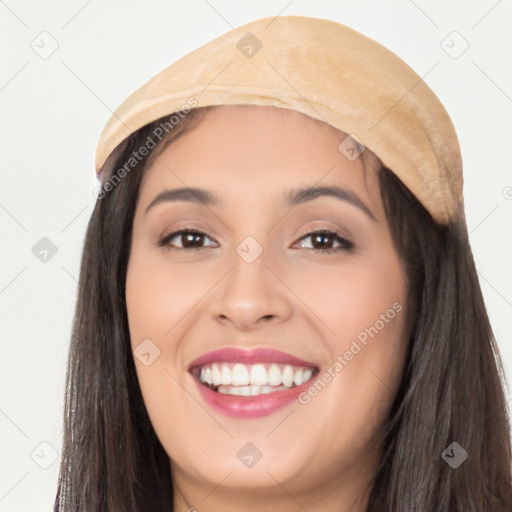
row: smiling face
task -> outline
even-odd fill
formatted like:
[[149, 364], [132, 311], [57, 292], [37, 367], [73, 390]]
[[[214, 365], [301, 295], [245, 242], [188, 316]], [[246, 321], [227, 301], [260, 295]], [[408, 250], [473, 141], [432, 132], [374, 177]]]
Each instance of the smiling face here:
[[[201, 123], [168, 146], [148, 167], [142, 183], [135, 216], [126, 287], [127, 310], [138, 378], [153, 428], [170, 458], [175, 487], [196, 510], [254, 510], [266, 499], [278, 510], [297, 510], [297, 501], [309, 510], [339, 510], [340, 504], [353, 500], [373, 475], [379, 458], [371, 442], [380, 431], [402, 375], [406, 344], [406, 283], [402, 263], [394, 247], [379, 192], [377, 176], [371, 164], [364, 170], [362, 156], [351, 162], [338, 148], [344, 135], [300, 113], [272, 107], [248, 106], [221, 106], [209, 111]], [[274, 349], [316, 367], [314, 376], [291, 398], [275, 407], [266, 398], [295, 391], [277, 391], [258, 396], [234, 398], [205, 388], [189, 369], [194, 360], [217, 349]], [[259, 415], [238, 415], [229, 405], [232, 398], [239, 411], [247, 402], [263, 399]], [[226, 378], [242, 378], [251, 365], [241, 365]], [[301, 365], [276, 365], [279, 370], [295, 376]], [[298, 193], [299, 189], [326, 187], [322, 193]], [[224, 411], [210, 402], [212, 394], [225, 405]], [[240, 360], [238, 354], [230, 354], [229, 370]], [[203, 381], [213, 368], [211, 362], [203, 372]], [[376, 166], [376, 159], [365, 151], [368, 162]], [[186, 229], [196, 230], [199, 234], [176, 233]], [[261, 355], [264, 369], [271, 365]]]

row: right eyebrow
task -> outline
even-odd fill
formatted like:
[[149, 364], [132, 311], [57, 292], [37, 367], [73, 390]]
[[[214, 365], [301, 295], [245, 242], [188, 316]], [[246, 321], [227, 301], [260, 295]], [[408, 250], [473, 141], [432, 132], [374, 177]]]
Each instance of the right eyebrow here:
[[219, 206], [219, 201], [215, 195], [204, 189], [186, 187], [188, 188], [167, 189], [159, 193], [151, 202], [145, 210], [145, 216], [150, 209], [161, 203], [171, 201], [183, 201], [210, 206], [211, 205]]

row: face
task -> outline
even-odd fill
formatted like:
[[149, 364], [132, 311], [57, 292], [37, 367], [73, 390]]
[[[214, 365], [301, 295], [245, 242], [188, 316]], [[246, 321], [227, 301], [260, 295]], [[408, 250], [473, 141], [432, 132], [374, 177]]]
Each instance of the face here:
[[[345, 136], [329, 126], [294, 111], [262, 106], [221, 106], [209, 111], [201, 122], [158, 155], [146, 170], [136, 208], [126, 287], [129, 327], [139, 383], [153, 427], [170, 458], [175, 490], [199, 510], [221, 510], [223, 500], [249, 507], [265, 487], [265, 496], [281, 510], [295, 510], [296, 500], [309, 510], [330, 510], [355, 498], [374, 473], [379, 454], [374, 445], [401, 379], [405, 352], [406, 285], [402, 262], [394, 248], [379, 192], [374, 158], [368, 150], [353, 161], [337, 148]], [[317, 193], [299, 193], [304, 189], [322, 187]]]

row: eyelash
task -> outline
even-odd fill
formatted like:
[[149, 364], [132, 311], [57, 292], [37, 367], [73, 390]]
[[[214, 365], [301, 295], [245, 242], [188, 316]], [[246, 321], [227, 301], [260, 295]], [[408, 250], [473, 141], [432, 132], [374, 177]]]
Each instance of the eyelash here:
[[[350, 241], [342, 236], [341, 233], [324, 229], [316, 231], [308, 232], [300, 237], [299, 241], [314, 235], [321, 235], [333, 237], [337, 241], [341, 243], [341, 247], [326, 249], [320, 249], [312, 248], [307, 250], [319, 253], [325, 253], [329, 254], [334, 252], [345, 251], [349, 251], [354, 248], [354, 244]], [[162, 237], [158, 243], [158, 247], [162, 247], [171, 250], [186, 251], [203, 249], [204, 247], [185, 248], [185, 247], [172, 247], [169, 242], [178, 235], [193, 234], [207, 237], [208, 236], [204, 233], [195, 229], [184, 228], [186, 229], [177, 231]]]

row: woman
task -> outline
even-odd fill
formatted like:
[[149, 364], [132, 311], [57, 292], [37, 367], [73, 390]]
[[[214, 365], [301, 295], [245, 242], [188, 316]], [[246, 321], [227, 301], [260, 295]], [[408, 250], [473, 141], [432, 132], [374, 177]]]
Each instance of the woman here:
[[468, 240], [462, 196], [462, 166], [456, 134], [446, 111], [432, 92], [404, 62], [383, 47], [352, 30], [331, 21], [293, 16], [259, 20], [231, 31], [191, 53], [156, 76], [124, 102], [106, 126], [98, 145], [97, 168], [102, 185], [86, 236], [69, 364], [63, 453], [56, 510], [201, 510], [421, 511], [503, 511], [512, 509], [510, 440], [499, 355], [486, 312]]

